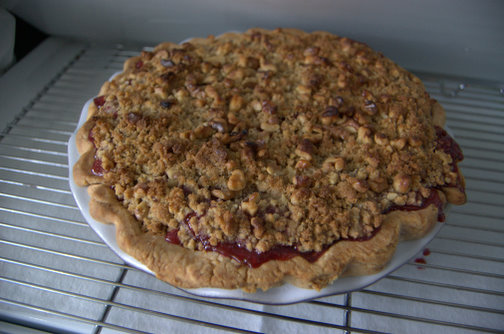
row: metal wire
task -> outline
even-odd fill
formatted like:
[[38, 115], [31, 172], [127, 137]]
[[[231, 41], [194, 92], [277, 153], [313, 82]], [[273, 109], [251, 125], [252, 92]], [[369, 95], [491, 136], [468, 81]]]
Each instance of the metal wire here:
[[[465, 207], [452, 209], [445, 227], [432, 243], [426, 264], [410, 262], [383, 280], [361, 291], [295, 305], [262, 307], [253, 303], [204, 299], [165, 286], [161, 289], [143, 283], [149, 276], [122, 263], [94, 234], [80, 215], [68, 187], [68, 167], [66, 161], [66, 141], [75, 128], [83, 104], [112, 73], [121, 69], [124, 60], [137, 54], [138, 50], [128, 50], [87, 47], [51, 81], [0, 135], [0, 319], [12, 319], [15, 315], [30, 312], [40, 319], [47, 315], [78, 324], [92, 325], [91, 333], [100, 333], [106, 329], [135, 333], [150, 331], [149, 327], [128, 319], [154, 318], [170, 326], [182, 323], [191, 333], [210, 330], [252, 333], [265, 331], [264, 321], [281, 322], [319, 332], [338, 330], [348, 333], [375, 333], [400, 331], [406, 329], [419, 332], [457, 331], [498, 333], [504, 326], [504, 284], [503, 219], [504, 149], [504, 97], [501, 91], [503, 84], [449, 77], [437, 74], [419, 73], [432, 96], [440, 101], [447, 111], [447, 121], [462, 147], [466, 157], [462, 165], [466, 178], [469, 201]], [[258, 328], [245, 321], [226, 322], [217, 316], [223, 312], [231, 312], [237, 316], [260, 321]], [[155, 304], [149, 304], [150, 299], [187, 306], [187, 310], [158, 310]], [[69, 306], [63, 310], [41, 295], [62, 298]], [[96, 309], [86, 309], [84, 302], [103, 306], [103, 310], [96, 315]], [[427, 314], [421, 310], [426, 307], [435, 307], [441, 313]], [[411, 291], [438, 291], [435, 295], [418, 295]], [[216, 315], [209, 318], [201, 317], [191, 309]], [[477, 313], [481, 319], [464, 318], [465, 312]], [[457, 298], [461, 293], [478, 296], [470, 300]], [[43, 324], [33, 321], [22, 325], [43, 328]], [[400, 312], [384, 305], [404, 305]], [[96, 286], [107, 291], [106, 295], [97, 295]], [[392, 292], [386, 287], [392, 283], [395, 287]], [[139, 296], [131, 299], [125, 298], [129, 294]], [[307, 311], [319, 308], [321, 313]]]

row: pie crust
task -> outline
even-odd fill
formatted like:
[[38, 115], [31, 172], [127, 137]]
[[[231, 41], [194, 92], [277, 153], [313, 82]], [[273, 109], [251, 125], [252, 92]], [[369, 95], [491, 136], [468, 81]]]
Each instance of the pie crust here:
[[104, 84], [89, 108], [87, 121], [77, 132], [76, 145], [81, 156], [72, 171], [76, 185], [88, 187], [90, 215], [100, 222], [115, 224], [118, 247], [145, 265], [161, 279], [181, 288], [213, 287], [248, 291], [265, 290], [285, 282], [304, 288], [321, 289], [339, 277], [372, 274], [380, 271], [394, 254], [398, 241], [424, 237], [441, 218], [445, 203], [462, 204], [466, 201], [464, 179], [457, 165], [463, 157], [459, 147], [443, 129], [445, 114], [441, 105], [429, 97], [419, 79], [363, 44], [324, 32], [307, 33], [293, 29], [252, 29], [246, 32], [192, 40], [181, 45], [164, 43], [125, 62], [123, 72]]

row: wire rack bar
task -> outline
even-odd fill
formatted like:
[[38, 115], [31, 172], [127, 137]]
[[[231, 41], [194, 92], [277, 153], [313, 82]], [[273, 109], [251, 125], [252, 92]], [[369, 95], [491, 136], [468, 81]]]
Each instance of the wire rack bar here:
[[[279, 320], [286, 320], [294, 322], [323, 327], [341, 329], [345, 329], [365, 333], [376, 333], [376, 331], [371, 331], [359, 328], [351, 328], [346, 326], [303, 319], [286, 316], [269, 312], [263, 312], [245, 308], [218, 303], [180, 295], [166, 293], [154, 290], [140, 288], [116, 281], [112, 281], [64, 271], [19, 261], [11, 261], [7, 259], [0, 259], [2, 261], [45, 271], [53, 272], [58, 274], [91, 281], [107, 285], [138, 291], [144, 293], [157, 294], [161, 294], [165, 297], [175, 299], [184, 300], [187, 302], [209, 306], [230, 311], [242, 312], [251, 314], [255, 314], [272, 318]], [[96, 302], [105, 303], [111, 306], [115, 306], [126, 309], [138, 311], [164, 317], [172, 317], [178, 320], [182, 320], [190, 322], [199, 323], [199, 321], [178, 317], [168, 314], [126, 305], [78, 294], [30, 283], [7, 278], [0, 277], [0, 281], [5, 281], [38, 289]], [[345, 308], [347, 307], [331, 304], [331, 307]]]
[[[257, 333], [257, 332], [242, 330], [206, 322], [178, 316], [166, 313], [158, 312], [122, 304], [109, 300], [104, 300], [66, 291], [43, 286], [31, 283], [10, 279], [0, 277], [0, 281], [3, 281], [23, 286], [27, 288], [31, 288], [53, 293], [67, 296], [106, 305], [110, 307], [114, 306], [131, 311], [140, 312], [165, 318], [169, 318], [178, 321], [182, 321], [194, 324], [196, 325], [239, 333]], [[97, 323], [104, 323], [100, 320], [97, 320]]]

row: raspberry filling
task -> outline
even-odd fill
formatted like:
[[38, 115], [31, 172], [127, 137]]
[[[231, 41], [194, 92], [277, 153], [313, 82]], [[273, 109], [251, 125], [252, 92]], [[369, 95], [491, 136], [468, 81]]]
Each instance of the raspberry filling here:
[[452, 167], [456, 168], [455, 162], [462, 161], [464, 158], [462, 151], [460, 147], [446, 131], [442, 127], [435, 126], [436, 133], [437, 137], [437, 148], [442, 150], [447, 153], [452, 157], [453, 163]]
[[180, 240], [178, 237], [178, 229], [173, 230], [169, 231], [168, 231], [164, 239], [170, 243], [171, 243], [179, 245], [180, 244]]
[[95, 149], [94, 161], [91, 170], [92, 174], [96, 175], [97, 176], [103, 176], [104, 172], [101, 159], [99, 159], [96, 155], [96, 147], [94, 138], [92, 132], [92, 130], [90, 130], [88, 135], [88, 139], [93, 145]]
[[[195, 234], [190, 224], [191, 217], [202, 218], [193, 212], [186, 215], [184, 220], [184, 224], [190, 232], [193, 238], [199, 242], [204, 246], [205, 251], [213, 251], [225, 256], [233, 259], [242, 264], [247, 265], [252, 268], [256, 268], [269, 261], [274, 260], [284, 261], [299, 256], [312, 263], [318, 260], [332, 244], [324, 246], [323, 250], [319, 251], [313, 251], [303, 252], [298, 250], [296, 246], [277, 246], [265, 252], [258, 252], [254, 250], [251, 251], [238, 243], [227, 242], [214, 245], [210, 244], [207, 236]], [[165, 240], [169, 242], [177, 245], [181, 244], [177, 234], [180, 229], [175, 229], [167, 232]], [[346, 240], [347, 241], [365, 241], [370, 239], [380, 230], [377, 227], [370, 236], [365, 237], [341, 239], [335, 242]]]
[[[279, 260], [283, 261], [291, 259], [297, 256], [301, 256], [310, 263], [317, 261], [331, 246], [340, 241], [367, 241], [374, 237], [380, 229], [379, 227], [374, 230], [370, 236], [365, 237], [340, 239], [331, 244], [325, 245], [321, 251], [314, 251], [302, 252], [297, 249], [297, 246], [277, 246], [265, 252], [260, 253], [254, 250], [250, 251], [238, 243], [233, 243], [229, 242], [223, 243], [219, 243], [215, 246], [210, 244], [207, 236], [195, 234], [190, 225], [190, 221], [192, 217], [201, 218], [193, 212], [185, 216], [184, 224], [190, 232], [193, 238], [199, 242], [204, 246], [205, 251], [213, 251], [225, 256], [233, 259], [252, 268], [256, 268], [271, 260]], [[425, 199], [420, 206], [408, 205], [391, 207], [384, 213], [396, 210], [400, 210], [411, 211], [423, 209], [432, 204], [436, 205], [438, 209], [438, 221], [444, 221], [445, 217], [443, 211], [443, 203], [440, 198], [437, 191], [431, 191], [429, 198]], [[166, 241], [177, 245], [181, 244], [177, 234], [179, 230], [175, 229], [167, 232], [165, 238]]]
[[[194, 212], [187, 214], [184, 220], [184, 224], [190, 232], [193, 238], [199, 242], [204, 246], [205, 251], [212, 251], [217, 252], [222, 255], [233, 259], [252, 268], [256, 268], [271, 260], [288, 260], [293, 258], [299, 256], [312, 263], [318, 260], [331, 246], [340, 241], [365, 241], [374, 237], [380, 228], [375, 229], [371, 235], [367, 237], [340, 239], [331, 244], [327, 245], [320, 251], [300, 252], [296, 246], [277, 246], [265, 252], [260, 253], [254, 250], [250, 251], [238, 243], [232, 243], [228, 242], [215, 245], [209, 245], [208, 237], [195, 234], [190, 225], [190, 221], [192, 217], [200, 218]], [[457, 171], [457, 167], [456, 163], [463, 159], [463, 154], [458, 144], [442, 128], [436, 127], [437, 141], [437, 148], [442, 150], [449, 154], [452, 158], [452, 162], [451, 166], [453, 171]], [[433, 188], [428, 198], [424, 199], [420, 205], [394, 205], [385, 210], [384, 214], [395, 210], [412, 211], [423, 209], [431, 205], [435, 205], [438, 210], [438, 221], [445, 222], [445, 215], [443, 211], [444, 204], [435, 188]], [[169, 242], [174, 244], [181, 245], [180, 241], [177, 235], [179, 230], [175, 229], [167, 232], [165, 239]], [[464, 191], [460, 178], [450, 185]]]
[[94, 175], [99, 176], [103, 176], [105, 171], [104, 171], [101, 160], [95, 156], [95, 160], [92, 166], [91, 171]]
[[460, 147], [446, 131], [442, 128], [436, 126], [437, 144], [437, 148], [442, 150], [451, 156], [452, 160], [451, 166], [451, 170], [457, 174], [457, 180], [453, 182], [448, 186], [452, 187], [456, 187], [460, 192], [465, 193], [465, 190], [462, 183], [461, 176], [458, 172], [457, 162], [462, 161], [464, 158], [462, 151]]
[[98, 109], [104, 105], [105, 101], [105, 96], [103, 95], [101, 96], [99, 96], [93, 99], [93, 101], [95, 105]]

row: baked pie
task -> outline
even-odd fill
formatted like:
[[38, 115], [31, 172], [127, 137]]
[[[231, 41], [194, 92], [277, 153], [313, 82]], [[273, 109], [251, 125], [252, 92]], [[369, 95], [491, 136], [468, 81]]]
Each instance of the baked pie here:
[[419, 79], [364, 44], [325, 32], [306, 33], [296, 29], [251, 29], [244, 33], [228, 33], [219, 37], [197, 38], [182, 44], [164, 43], [125, 62], [123, 72], [104, 84], [89, 108], [87, 120], [77, 133], [76, 142], [80, 157], [73, 170], [76, 185], [88, 187], [91, 215], [100, 222], [116, 224], [116, 240], [122, 249], [145, 265], [161, 279], [181, 288], [213, 287], [248, 291], [265, 290], [285, 282], [306, 288], [321, 289], [339, 277], [376, 273], [384, 267], [393, 255], [398, 241], [424, 237], [438, 221], [444, 221], [443, 209], [447, 203], [462, 204], [466, 201], [464, 178], [456, 164], [464, 158], [460, 148], [444, 129], [445, 113], [440, 104], [430, 97]]

